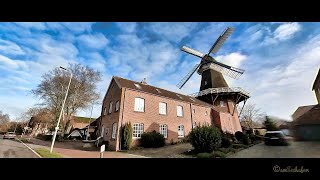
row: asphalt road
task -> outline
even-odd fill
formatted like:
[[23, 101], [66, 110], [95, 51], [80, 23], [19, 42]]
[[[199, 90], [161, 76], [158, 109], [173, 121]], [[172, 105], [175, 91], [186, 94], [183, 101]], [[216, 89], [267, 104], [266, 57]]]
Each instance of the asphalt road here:
[[0, 138], [0, 158], [37, 158], [39, 157], [35, 154], [23, 144], [19, 142], [14, 140], [2, 139], [2, 135]]
[[320, 142], [291, 142], [291, 145], [287, 146], [267, 146], [263, 143], [253, 146], [247, 149], [245, 149], [233, 155], [229, 156], [229, 158], [320, 158]]

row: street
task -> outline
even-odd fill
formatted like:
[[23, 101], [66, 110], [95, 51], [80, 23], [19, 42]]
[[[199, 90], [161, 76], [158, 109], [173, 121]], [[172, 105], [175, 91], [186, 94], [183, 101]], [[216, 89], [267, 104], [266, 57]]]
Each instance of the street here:
[[287, 146], [267, 146], [263, 143], [254, 146], [247, 149], [245, 149], [228, 157], [229, 158], [319, 158], [320, 156], [320, 142], [291, 142], [291, 145]]
[[30, 150], [23, 144], [14, 140], [2, 139], [2, 137], [1, 136], [0, 143], [0, 158], [37, 158], [39, 157]]

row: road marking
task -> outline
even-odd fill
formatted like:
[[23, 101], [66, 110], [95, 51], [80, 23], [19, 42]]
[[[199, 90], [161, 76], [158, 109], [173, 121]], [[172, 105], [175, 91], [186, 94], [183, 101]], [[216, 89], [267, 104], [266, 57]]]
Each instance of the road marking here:
[[16, 139], [26, 146], [26, 147], [30, 150], [40, 158], [42, 158], [39, 154], [26, 144], [21, 141], [20, 139], [16, 138]]
[[151, 158], [149, 157], [138, 155], [126, 153], [129, 155], [135, 156], [143, 158]]

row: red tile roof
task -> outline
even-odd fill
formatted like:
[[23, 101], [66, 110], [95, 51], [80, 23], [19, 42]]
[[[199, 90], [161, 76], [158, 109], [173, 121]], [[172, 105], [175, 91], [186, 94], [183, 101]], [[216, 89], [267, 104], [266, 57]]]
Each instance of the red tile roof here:
[[124, 87], [152, 94], [159, 96], [162, 96], [177, 100], [182, 101], [188, 102], [189, 103], [196, 104], [213, 108], [213, 106], [212, 105], [205, 102], [199, 100], [195, 98], [167, 90], [153, 86], [146, 84], [141, 83], [115, 76], [113, 78], [120, 88]]
[[296, 125], [305, 125], [316, 124], [320, 124], [320, 104], [316, 105], [314, 105], [310, 110], [306, 111], [306, 112], [295, 119], [294, 118], [293, 124]]

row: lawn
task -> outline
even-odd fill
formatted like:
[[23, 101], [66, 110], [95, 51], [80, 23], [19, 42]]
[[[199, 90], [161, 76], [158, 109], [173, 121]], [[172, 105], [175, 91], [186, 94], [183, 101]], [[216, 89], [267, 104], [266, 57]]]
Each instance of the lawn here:
[[42, 157], [45, 158], [63, 158], [63, 156], [57, 153], [49, 153], [51, 152], [47, 149], [43, 148], [39, 148], [34, 150]]

